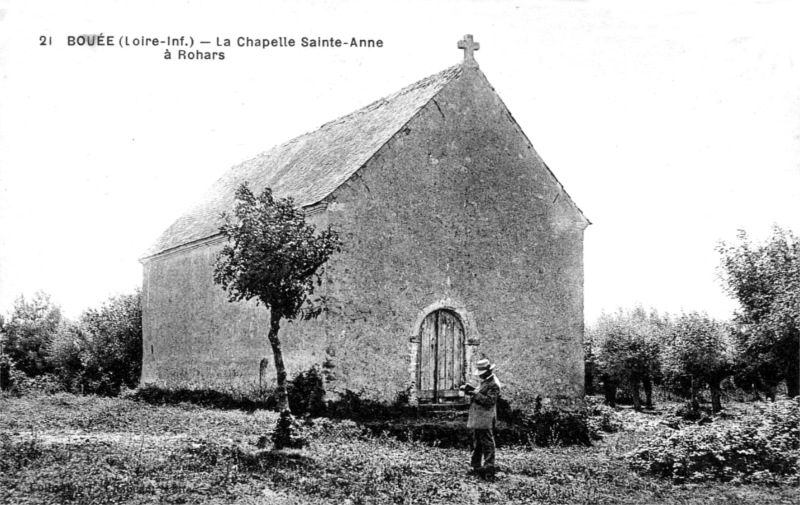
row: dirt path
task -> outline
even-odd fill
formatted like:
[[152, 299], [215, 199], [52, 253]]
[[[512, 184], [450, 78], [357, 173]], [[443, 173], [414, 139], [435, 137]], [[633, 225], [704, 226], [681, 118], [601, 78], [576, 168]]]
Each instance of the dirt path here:
[[75, 445], [87, 443], [92, 443], [127, 446], [132, 446], [156, 444], [163, 445], [176, 443], [190, 439], [188, 435], [184, 433], [171, 435], [153, 435], [130, 432], [87, 432], [83, 430], [45, 430], [41, 431], [24, 431], [4, 434], [14, 443], [34, 441], [44, 445]]

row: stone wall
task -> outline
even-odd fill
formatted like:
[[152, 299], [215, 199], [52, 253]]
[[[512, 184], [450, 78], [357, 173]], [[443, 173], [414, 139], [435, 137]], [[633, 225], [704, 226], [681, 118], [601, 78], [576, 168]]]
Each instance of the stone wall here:
[[[313, 322], [284, 323], [281, 334], [290, 375], [331, 357], [336, 365], [339, 387], [365, 387], [388, 399], [413, 384], [417, 327], [428, 310], [452, 308], [464, 322], [472, 362], [484, 355], [497, 362], [499, 378], [508, 386], [506, 393], [575, 398], [583, 392], [583, 230], [587, 224], [547, 169], [480, 71], [467, 68], [449, 84], [354, 176], [327, 198], [327, 212], [313, 218], [320, 226], [329, 221], [342, 237], [344, 248], [327, 266], [325, 287], [330, 312]], [[142, 381], [218, 385], [257, 385], [260, 357], [269, 357], [269, 379], [275, 376], [267, 341], [268, 311], [252, 303], [231, 304], [211, 279], [212, 265], [221, 243], [211, 243], [145, 261], [144, 298], [144, 367]]]
[[[142, 383], [157, 383], [174, 386], [209, 386], [221, 389], [253, 390], [261, 385], [261, 360], [267, 358], [265, 385], [274, 383], [275, 372], [271, 349], [267, 337], [269, 329], [269, 311], [254, 301], [230, 303], [224, 290], [213, 282], [214, 263], [223, 243], [220, 238], [196, 246], [161, 255], [144, 262], [143, 301], [143, 358]], [[324, 333], [318, 321], [299, 324], [284, 322], [280, 332], [284, 348], [292, 356], [286, 365], [291, 375], [325, 359], [319, 355], [322, 342], [314, 336]], [[317, 226], [324, 225], [324, 214], [308, 220]]]
[[480, 337], [480, 345], [473, 354], [476, 359], [484, 354], [498, 363], [500, 377], [511, 389], [550, 397], [582, 395], [583, 382], [583, 233], [586, 223], [549, 172], [480, 72], [468, 69], [441, 92], [359, 172], [329, 197], [329, 220], [342, 234], [346, 248], [329, 268], [331, 312], [327, 325], [329, 344], [341, 352], [351, 382], [375, 385], [395, 391], [404, 388], [411, 379], [408, 347], [421, 310], [444, 300], [470, 317], [474, 337]]

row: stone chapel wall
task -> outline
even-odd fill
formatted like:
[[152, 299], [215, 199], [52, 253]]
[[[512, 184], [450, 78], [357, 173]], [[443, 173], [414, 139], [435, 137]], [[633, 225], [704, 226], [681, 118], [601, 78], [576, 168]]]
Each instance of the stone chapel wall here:
[[[481, 339], [473, 358], [485, 354], [498, 364], [498, 377], [508, 386], [507, 393], [574, 398], [583, 393], [583, 221], [480, 72], [467, 68], [429, 103], [360, 170], [327, 198], [328, 211], [313, 218], [319, 226], [329, 221], [341, 235], [344, 250], [328, 264], [324, 288], [329, 300], [329, 312], [314, 322], [283, 323], [281, 334], [289, 376], [330, 358], [335, 362], [339, 388], [367, 388], [388, 399], [413, 384], [413, 327], [425, 307], [451, 304], [469, 317], [473, 335]], [[274, 368], [266, 337], [269, 320], [268, 310], [251, 303], [228, 304], [225, 292], [212, 281], [213, 261], [221, 245], [220, 241], [147, 260], [144, 267], [144, 362], [142, 382], [247, 387], [258, 385], [260, 358], [269, 358], [268, 378], [274, 381]]]
[[447, 299], [470, 314], [481, 343], [474, 358], [484, 353], [499, 364], [499, 376], [513, 390], [550, 397], [575, 397], [583, 394], [583, 234], [584, 222], [531, 147], [481, 73], [469, 71], [450, 84], [345, 185], [330, 195], [329, 221], [342, 232], [346, 247], [329, 269], [332, 310], [326, 324], [329, 346], [336, 349], [349, 382], [398, 392], [411, 382], [409, 344], [420, 309]]

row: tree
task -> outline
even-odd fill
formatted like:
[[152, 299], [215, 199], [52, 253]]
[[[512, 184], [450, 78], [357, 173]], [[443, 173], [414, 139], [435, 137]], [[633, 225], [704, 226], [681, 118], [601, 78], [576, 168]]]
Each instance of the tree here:
[[740, 231], [735, 244], [718, 243], [717, 250], [721, 255], [720, 276], [726, 291], [739, 302], [741, 310], [735, 314], [735, 321], [743, 327], [739, 334], [744, 359], [739, 375], [752, 378], [767, 385], [769, 394], [774, 397], [774, 381], [785, 380], [789, 397], [800, 395], [800, 240], [790, 231], [774, 225], [772, 236], [760, 245], [752, 243], [745, 231]]
[[77, 392], [84, 392], [83, 383], [86, 354], [88, 346], [88, 336], [79, 322], [65, 321], [59, 327], [48, 346], [47, 355], [47, 360], [51, 368], [68, 391]]
[[708, 386], [711, 392], [713, 413], [721, 411], [721, 382], [731, 374], [733, 369], [733, 348], [728, 337], [731, 333], [728, 327], [704, 314], [694, 312], [687, 314], [682, 314], [673, 324], [663, 351], [662, 369], [668, 381], [673, 384], [682, 382], [687, 383], [691, 392], [691, 405], [697, 410], [697, 392], [700, 387]]
[[223, 214], [224, 223], [220, 230], [228, 239], [215, 264], [214, 281], [227, 291], [230, 302], [255, 299], [270, 311], [270, 327], [268, 338], [272, 349], [277, 375], [278, 406], [282, 413], [290, 413], [286, 382], [287, 375], [278, 334], [282, 319], [293, 320], [299, 317], [309, 319], [318, 316], [324, 307], [324, 298], [312, 296], [322, 281], [322, 267], [332, 255], [341, 248], [337, 233], [330, 228], [317, 233], [313, 225], [306, 223], [304, 211], [296, 207], [291, 198], [275, 200], [269, 187], [256, 197], [245, 183], [237, 189], [233, 215]]
[[4, 353], [5, 339], [5, 317], [0, 313], [0, 391], [4, 391], [8, 389], [10, 385], [10, 374], [11, 362], [9, 357]]
[[641, 401], [639, 395], [639, 386], [644, 386], [646, 397], [646, 406], [652, 409], [652, 385], [659, 373], [659, 342], [664, 322], [654, 310], [649, 316], [640, 306], [635, 309], [626, 312], [621, 309], [610, 315], [604, 313], [590, 330], [591, 338], [594, 348], [592, 352], [595, 370], [603, 382], [607, 404], [615, 405], [617, 387], [624, 386], [630, 390], [636, 410], [641, 410]]
[[595, 394], [595, 386], [596, 358], [594, 351], [594, 346], [593, 335], [591, 331], [586, 331], [584, 335], [583, 345], [584, 355], [584, 386], [585, 394], [590, 396]]
[[109, 395], [117, 395], [123, 387], [132, 388], [138, 384], [141, 375], [142, 353], [142, 322], [141, 291], [137, 288], [134, 293], [114, 296], [105, 302], [101, 308], [85, 310], [80, 318], [80, 324], [87, 337], [86, 341], [87, 347], [83, 360], [84, 366], [83, 376], [84, 382], [95, 393]]
[[30, 376], [40, 375], [49, 372], [50, 368], [46, 359], [48, 347], [60, 325], [62, 321], [60, 308], [53, 302], [48, 294], [38, 291], [30, 301], [22, 295], [15, 300], [13, 309], [9, 319], [4, 325], [4, 337], [3, 350], [15, 363], [16, 368]]
[[77, 322], [62, 322], [49, 344], [47, 354], [47, 360], [51, 368], [65, 386], [71, 391], [107, 395], [116, 395], [125, 387], [132, 388], [138, 384], [141, 372], [142, 354], [142, 326], [141, 293], [138, 287], [134, 293], [110, 297], [99, 309], [84, 310]]

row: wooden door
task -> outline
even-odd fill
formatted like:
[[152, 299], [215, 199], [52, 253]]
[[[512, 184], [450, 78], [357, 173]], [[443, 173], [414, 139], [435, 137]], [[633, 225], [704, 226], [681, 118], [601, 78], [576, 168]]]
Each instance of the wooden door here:
[[423, 321], [420, 332], [420, 347], [418, 367], [418, 396], [420, 400], [439, 403], [458, 399], [458, 387], [465, 382], [465, 342], [463, 326], [456, 314], [448, 310], [438, 310], [428, 315]]

